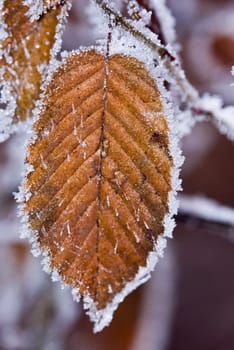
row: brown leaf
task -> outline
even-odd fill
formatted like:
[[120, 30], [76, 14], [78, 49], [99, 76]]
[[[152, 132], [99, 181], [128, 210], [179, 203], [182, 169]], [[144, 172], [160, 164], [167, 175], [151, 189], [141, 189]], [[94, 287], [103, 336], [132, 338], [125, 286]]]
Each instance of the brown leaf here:
[[26, 119], [31, 113], [39, 96], [42, 80], [42, 76], [46, 73], [46, 69], [51, 57], [51, 50], [55, 42], [55, 35], [57, 26], [59, 22], [58, 16], [61, 12], [63, 6], [59, 4], [48, 9], [47, 14], [42, 14], [39, 19], [32, 22], [27, 15], [29, 8], [23, 5], [23, 0], [18, 0], [14, 1], [10, 0], [5, 0], [3, 6], [3, 12], [2, 16], [5, 24], [8, 36], [1, 44], [3, 54], [0, 60], [0, 69], [4, 68], [4, 72], [2, 78], [1, 85], [10, 84], [11, 90], [11, 95], [16, 99], [16, 110], [13, 111], [15, 122]]
[[82, 296], [91, 298], [97, 311], [104, 309], [113, 302], [113, 298], [125, 288], [128, 282], [133, 281], [140, 267], [146, 267], [148, 254], [154, 250], [157, 239], [164, 231], [163, 220], [168, 211], [168, 194], [171, 189], [171, 178], [170, 173], [172, 162], [169, 152], [168, 127], [158, 89], [143, 64], [133, 58], [117, 55], [111, 56], [106, 64], [103, 56], [95, 51], [72, 54], [67, 60], [55, 73], [46, 91], [41, 114], [34, 127], [37, 136], [35, 142], [29, 146], [27, 161], [35, 170], [26, 177], [25, 190], [32, 195], [24, 205], [24, 210], [28, 216], [30, 228], [37, 233], [38, 241], [42, 249], [48, 252], [51, 262], [51, 268], [58, 271], [64, 282], [79, 290]]

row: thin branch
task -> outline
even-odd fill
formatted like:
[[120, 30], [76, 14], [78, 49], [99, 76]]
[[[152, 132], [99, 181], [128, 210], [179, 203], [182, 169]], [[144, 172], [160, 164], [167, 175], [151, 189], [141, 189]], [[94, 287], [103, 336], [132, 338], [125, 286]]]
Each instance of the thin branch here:
[[208, 233], [225, 239], [234, 244], [234, 208], [224, 206], [213, 200], [198, 196], [192, 196], [180, 195], [180, 202], [179, 213], [177, 217], [177, 223], [181, 223], [187, 226], [187, 227], [199, 230], [203, 230]]
[[193, 196], [181, 195], [179, 199], [180, 199], [180, 203], [179, 212], [184, 215], [188, 215], [194, 217], [207, 221], [216, 223], [220, 223], [226, 225], [234, 227], [234, 208], [232, 208], [222, 205], [215, 201], [204, 197], [198, 196]]
[[234, 243], [234, 227], [225, 224], [212, 222], [196, 217], [192, 217], [192, 216], [188, 214], [189, 215], [179, 213], [176, 218], [177, 224], [182, 224], [189, 228], [190, 229], [201, 231], [201, 230], [212, 235], [223, 238], [228, 241], [232, 243]]
[[216, 96], [211, 96], [206, 94], [198, 100], [196, 106], [192, 107], [191, 110], [194, 115], [198, 117], [203, 117], [207, 120], [214, 124], [217, 129], [229, 139], [234, 142], [234, 106], [223, 107], [223, 103], [220, 97]]
[[130, 21], [126, 19], [120, 14], [118, 13], [105, 2], [106, 1], [100, 0], [95, 0], [95, 1], [100, 8], [109, 16], [115, 20], [116, 24], [120, 24], [122, 28], [123, 28], [128, 32], [129, 32], [135, 37], [141, 41], [147, 46], [151, 48], [158, 56], [161, 61], [165, 56], [174, 61], [176, 59], [164, 46], [154, 42], [149, 38], [148, 38], [140, 31], [132, 25]]
[[142, 9], [146, 10], [150, 15], [150, 19], [149, 23], [146, 24], [146, 27], [150, 29], [151, 31], [157, 35], [161, 43], [165, 46], [167, 45], [167, 42], [165, 37], [165, 33], [163, 31], [161, 27], [161, 23], [154, 8], [151, 8], [151, 5], [150, 5], [148, 0], [133, 0], [129, 2], [128, 0], [123, 1], [126, 5], [126, 11], [132, 20], [137, 20], [142, 19]]

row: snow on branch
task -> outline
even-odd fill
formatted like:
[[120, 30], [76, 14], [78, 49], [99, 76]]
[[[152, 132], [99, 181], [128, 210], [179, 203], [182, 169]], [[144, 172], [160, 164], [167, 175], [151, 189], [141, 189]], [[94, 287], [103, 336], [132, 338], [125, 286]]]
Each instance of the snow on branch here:
[[198, 100], [196, 105], [193, 107], [193, 111], [197, 116], [201, 116], [205, 117], [205, 119], [209, 120], [214, 124], [221, 134], [223, 134], [232, 141], [234, 141], [234, 106], [223, 107], [222, 99], [218, 96], [213, 96], [206, 94]]
[[196, 196], [180, 195], [180, 199], [179, 214], [193, 216], [199, 219], [205, 220], [211, 222], [224, 224], [230, 226], [234, 226], [234, 209], [220, 204], [216, 201], [200, 196]]
[[162, 26], [162, 30], [167, 42], [170, 43], [174, 43], [176, 39], [175, 24], [175, 19], [172, 14], [170, 10], [166, 5], [164, 0], [149, 0], [150, 7], [155, 10], [156, 15], [158, 16], [161, 26]]
[[165, 4], [165, 0], [132, 0], [130, 1], [125, 1], [127, 4], [127, 10], [129, 15], [131, 19], [137, 19], [139, 23], [139, 21], [143, 20], [148, 28], [153, 32], [157, 34], [162, 44], [166, 45], [168, 43], [174, 43], [176, 38], [175, 27], [175, 20], [171, 13], [169, 9]]

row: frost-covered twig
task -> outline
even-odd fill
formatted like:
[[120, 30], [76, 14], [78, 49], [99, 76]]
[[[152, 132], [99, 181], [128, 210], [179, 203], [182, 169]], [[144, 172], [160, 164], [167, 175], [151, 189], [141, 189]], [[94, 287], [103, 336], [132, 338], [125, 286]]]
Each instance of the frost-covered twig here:
[[181, 195], [180, 200], [179, 213], [183, 215], [193, 216], [199, 219], [215, 223], [219, 223], [230, 226], [234, 226], [234, 209], [220, 204], [216, 201], [200, 196], [193, 196]]
[[166, 55], [170, 60], [174, 61], [175, 57], [162, 45], [158, 43], [153, 41], [151, 38], [147, 37], [138, 29], [134, 26], [134, 22], [129, 20], [125, 18], [113, 8], [104, 0], [94, 0], [99, 7], [117, 24], [122, 25], [120, 26], [129, 32], [135, 37], [144, 43], [145, 45], [150, 47], [157, 55], [159, 59], [163, 59]]
[[146, 22], [147, 27], [153, 32], [158, 35], [159, 39], [163, 45], [167, 45], [169, 43], [174, 43], [176, 38], [175, 27], [175, 20], [168, 8], [165, 5], [165, 0], [132, 0], [130, 1], [126, 0], [124, 1], [127, 7], [127, 11], [131, 19], [137, 20], [142, 19]]
[[220, 132], [220, 133], [225, 135], [230, 140], [234, 141], [234, 106], [223, 107], [222, 99], [218, 96], [213, 96], [206, 94], [201, 98], [199, 99], [192, 109], [192, 112], [197, 116], [203, 117], [207, 120], [210, 120], [216, 127]]

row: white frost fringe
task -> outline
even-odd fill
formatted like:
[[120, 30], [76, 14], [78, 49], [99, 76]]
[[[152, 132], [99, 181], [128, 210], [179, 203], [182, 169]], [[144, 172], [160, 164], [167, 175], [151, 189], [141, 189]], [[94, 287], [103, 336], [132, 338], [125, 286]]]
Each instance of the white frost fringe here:
[[[47, 12], [47, 8], [46, 5], [43, 0], [23, 0], [23, 4], [29, 8], [27, 14], [30, 19], [31, 23], [32, 22], [39, 19], [42, 14]], [[47, 0], [47, 5], [49, 8], [50, 2], [51, 0]]]
[[44, 11], [43, 0], [23, 0], [23, 4], [29, 8], [28, 12], [27, 13], [28, 17], [29, 17], [31, 22], [32, 22], [39, 19], [39, 18]]
[[2, 41], [6, 39], [8, 35], [6, 30], [6, 26], [3, 19], [3, 8], [4, 0], [0, 0], [0, 57], [2, 56], [1, 51], [1, 45]]
[[[8, 109], [3, 108], [5, 107], [0, 107], [1, 120], [0, 121], [0, 143], [6, 140], [9, 136], [13, 119], [13, 117], [16, 107], [16, 103], [15, 99], [13, 95], [12, 89], [9, 83], [5, 83], [1, 88], [0, 95], [0, 103], [4, 106], [8, 105]], [[8, 36], [6, 25], [3, 19], [3, 8], [4, 0], [0, 0], [0, 59], [2, 59], [4, 52], [2, 48], [2, 44]], [[4, 80], [3, 78], [5, 71], [2, 67], [0, 70], [0, 81], [2, 86]]]

